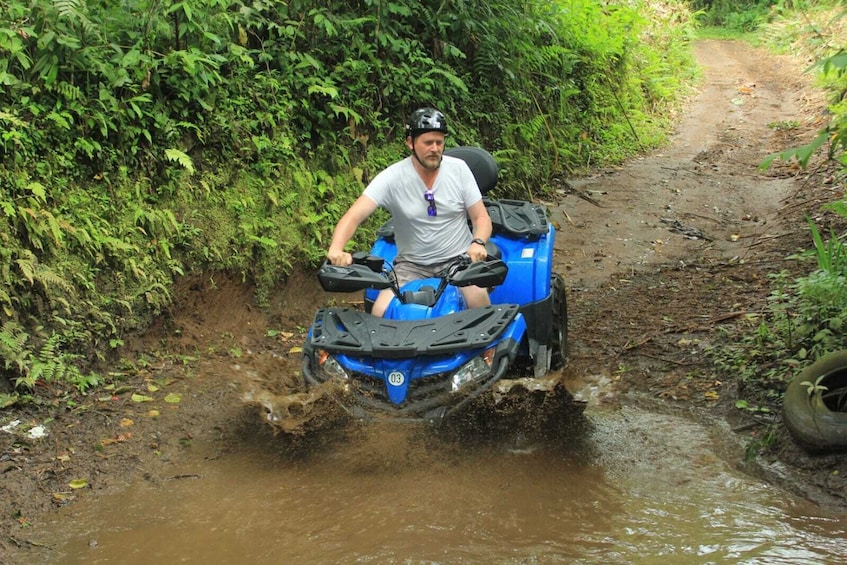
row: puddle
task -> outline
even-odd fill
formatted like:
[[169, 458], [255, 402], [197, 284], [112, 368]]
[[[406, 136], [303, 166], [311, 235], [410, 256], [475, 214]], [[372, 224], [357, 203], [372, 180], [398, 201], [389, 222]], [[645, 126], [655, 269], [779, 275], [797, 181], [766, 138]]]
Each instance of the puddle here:
[[119, 494], [85, 499], [61, 510], [49, 523], [37, 524], [33, 537], [51, 548], [45, 555], [51, 563], [229, 563], [233, 562], [460, 563], [624, 562], [629, 563], [829, 563], [842, 560], [847, 539], [845, 519], [732, 469], [721, 457], [720, 429], [708, 429], [687, 419], [633, 408], [588, 408], [582, 438], [516, 448], [510, 443], [469, 445], [416, 429], [386, 425], [352, 426], [343, 437], [308, 453], [294, 453], [281, 447], [282, 439], [248, 442], [242, 449], [216, 459], [205, 459], [203, 444], [193, 447], [194, 455], [161, 484], [139, 483]]

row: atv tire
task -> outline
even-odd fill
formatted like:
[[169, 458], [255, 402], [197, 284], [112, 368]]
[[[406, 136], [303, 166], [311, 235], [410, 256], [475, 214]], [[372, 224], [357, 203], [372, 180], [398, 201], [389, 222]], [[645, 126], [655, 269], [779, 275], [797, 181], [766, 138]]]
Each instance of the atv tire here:
[[822, 357], [797, 375], [789, 384], [783, 399], [783, 420], [788, 430], [797, 442], [810, 452], [842, 451], [847, 449], [847, 350], [842, 350]]
[[568, 351], [568, 325], [567, 302], [565, 285], [561, 276], [554, 273], [551, 280], [552, 306], [552, 334], [550, 344], [551, 359], [550, 366], [551, 370], [557, 370], [562, 368], [566, 363]]

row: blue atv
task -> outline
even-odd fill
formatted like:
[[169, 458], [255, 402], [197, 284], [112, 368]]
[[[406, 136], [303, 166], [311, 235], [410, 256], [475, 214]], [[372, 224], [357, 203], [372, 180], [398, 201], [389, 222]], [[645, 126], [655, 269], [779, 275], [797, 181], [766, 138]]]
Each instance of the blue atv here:
[[[341, 404], [353, 417], [365, 419], [386, 414], [395, 419], [439, 423], [488, 391], [493, 392], [500, 379], [516, 377], [538, 379], [564, 365], [567, 353], [567, 307], [564, 279], [552, 271], [555, 231], [541, 206], [525, 201], [483, 198], [494, 226], [486, 261], [470, 262], [467, 256], [459, 256], [437, 277], [413, 281], [399, 288], [391, 266], [396, 254], [391, 221], [380, 228], [377, 240], [369, 253], [357, 252], [351, 266], [322, 265], [317, 275], [325, 291], [346, 293], [364, 291], [364, 308], [342, 307], [319, 308], [303, 346], [303, 375], [309, 387], [331, 382], [341, 385]], [[498, 168], [491, 154], [476, 147], [457, 147], [444, 153], [463, 159], [471, 169], [484, 196], [496, 185]], [[491, 306], [468, 310], [458, 287], [476, 285], [489, 289]], [[381, 289], [392, 289], [395, 295], [382, 318], [369, 314], [376, 296]]]

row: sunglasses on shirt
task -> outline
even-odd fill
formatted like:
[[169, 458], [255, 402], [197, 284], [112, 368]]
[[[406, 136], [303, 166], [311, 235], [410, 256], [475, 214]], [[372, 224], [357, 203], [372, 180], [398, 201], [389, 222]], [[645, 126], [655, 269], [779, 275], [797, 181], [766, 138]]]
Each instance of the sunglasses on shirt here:
[[428, 203], [427, 212], [428, 216], [432, 217], [437, 216], [437, 210], [434, 197], [434, 193], [430, 190], [424, 191], [424, 198]]

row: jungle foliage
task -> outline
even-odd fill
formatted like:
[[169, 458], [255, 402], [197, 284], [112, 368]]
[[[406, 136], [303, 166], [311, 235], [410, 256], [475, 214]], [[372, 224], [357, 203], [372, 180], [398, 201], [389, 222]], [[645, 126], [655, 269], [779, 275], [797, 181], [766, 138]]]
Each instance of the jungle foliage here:
[[588, 165], [613, 161], [661, 142], [669, 113], [693, 71], [686, 43], [692, 25], [683, 1], [518, 0], [329, 0], [322, 2], [299, 0], [0, 0], [0, 206], [5, 221], [1, 223], [0, 351], [7, 380], [22, 390], [50, 380], [68, 381], [82, 390], [98, 380], [90, 362], [115, 355], [128, 333], [142, 327], [171, 303], [174, 280], [188, 273], [225, 270], [238, 273], [259, 287], [259, 300], [295, 266], [313, 264], [322, 258], [334, 222], [377, 171], [402, 154], [402, 122], [413, 107], [435, 104], [450, 117], [452, 144], [478, 144], [494, 152], [502, 167], [502, 193], [531, 197], [545, 192], [548, 179]]
[[696, 18], [702, 25], [718, 27], [737, 32], [754, 32], [778, 18], [784, 14], [796, 14], [808, 9], [812, 6], [821, 3], [814, 0], [692, 0], [692, 8], [697, 11]]

